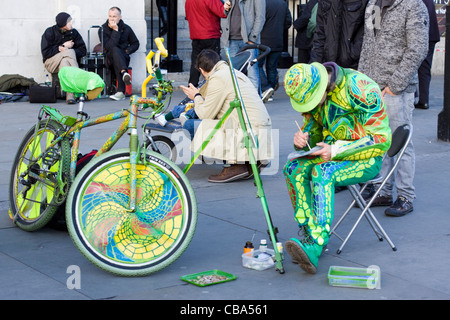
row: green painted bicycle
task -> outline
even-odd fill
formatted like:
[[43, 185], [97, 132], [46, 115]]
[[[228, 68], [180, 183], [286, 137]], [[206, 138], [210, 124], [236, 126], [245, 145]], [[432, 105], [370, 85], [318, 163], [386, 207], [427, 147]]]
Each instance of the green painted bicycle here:
[[[236, 95], [227, 112], [204, 142], [201, 148], [196, 151], [189, 164], [182, 170], [169, 159], [139, 144], [137, 125], [138, 110], [150, 110], [150, 118], [164, 109], [173, 91], [171, 82], [163, 79], [159, 67], [160, 56], [168, 56], [161, 38], [156, 38], [158, 50], [147, 55], [147, 67], [149, 75], [142, 85], [142, 97], [131, 96], [129, 109], [91, 119], [84, 111], [84, 96], [80, 97], [79, 109], [76, 118], [62, 115], [59, 111], [48, 106], [42, 106], [36, 125], [28, 131], [19, 147], [12, 168], [10, 182], [10, 216], [21, 229], [31, 231], [40, 229], [49, 222], [59, 207], [66, 201], [66, 221], [69, 233], [78, 249], [95, 265], [112, 273], [125, 276], [140, 276], [161, 270], [179, 258], [191, 241], [197, 224], [197, 204], [194, 192], [185, 174], [222, 124], [235, 108], [238, 112], [241, 126], [244, 133], [244, 145], [248, 151], [258, 196], [261, 200], [275, 254], [276, 268], [280, 273], [284, 273], [282, 253], [277, 248], [277, 229], [273, 226], [253, 150], [258, 147], [257, 137], [253, 134], [240, 93], [232, 63], [227, 49], [227, 54]], [[118, 128], [98, 151], [94, 158], [76, 175], [76, 165], [82, 129], [124, 117]], [[154, 77], [157, 81], [155, 99], [146, 97], [145, 86]], [[130, 136], [129, 148], [111, 150], [126, 131]]]
[[[66, 221], [69, 233], [75, 244], [88, 260], [106, 271], [125, 276], [141, 276], [160, 270], [172, 263], [184, 252], [193, 236], [197, 220], [197, 205], [194, 192], [187, 178], [180, 168], [160, 154], [139, 147], [137, 121], [138, 111], [145, 109], [150, 110], [150, 118], [164, 106], [166, 101], [164, 97], [172, 93], [172, 84], [158, 76], [157, 99], [131, 96], [129, 109], [99, 117], [91, 118], [84, 112], [84, 94], [80, 98], [77, 118], [62, 115], [57, 109], [43, 105], [36, 125], [28, 131], [19, 147], [12, 168], [10, 182], [10, 215], [16, 225], [24, 230], [31, 231], [38, 230], [48, 223], [62, 203], [66, 200]], [[75, 176], [81, 129], [123, 118], [118, 128], [99, 150], [93, 159]], [[114, 145], [127, 131], [130, 137], [129, 148], [111, 150]], [[167, 54], [162, 44], [162, 38], [156, 39], [158, 47], [157, 56]]]

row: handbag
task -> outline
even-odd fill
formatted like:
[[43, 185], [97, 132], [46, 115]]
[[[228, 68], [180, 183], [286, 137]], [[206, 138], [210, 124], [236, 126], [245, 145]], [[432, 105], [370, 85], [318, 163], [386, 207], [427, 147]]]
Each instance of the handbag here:
[[57, 91], [55, 86], [51, 86], [36, 84], [32, 84], [31, 86], [30, 84], [29, 97], [29, 102], [32, 103], [56, 103], [57, 99]]

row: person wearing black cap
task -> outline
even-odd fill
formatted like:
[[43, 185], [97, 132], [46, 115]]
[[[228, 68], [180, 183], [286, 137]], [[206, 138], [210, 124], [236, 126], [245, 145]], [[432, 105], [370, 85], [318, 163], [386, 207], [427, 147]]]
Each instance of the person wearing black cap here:
[[116, 7], [109, 8], [108, 19], [102, 26], [102, 28], [99, 32], [103, 31], [103, 37], [99, 33], [100, 39], [103, 39], [103, 45], [106, 52], [107, 59], [109, 66], [115, 74], [118, 81], [117, 93], [115, 95], [111, 95], [110, 98], [114, 100], [123, 100], [125, 97], [124, 93], [125, 89], [125, 85], [131, 84], [131, 75], [127, 72], [130, 61], [130, 55], [138, 50], [140, 44], [138, 39], [130, 26], [129, 26], [123, 22], [120, 8]]
[[[79, 67], [78, 63], [83, 56], [85, 56], [87, 51], [85, 43], [81, 35], [77, 30], [72, 28], [72, 18], [67, 12], [61, 12], [56, 17], [56, 24], [46, 29], [41, 39], [41, 51], [43, 58], [44, 65], [47, 71], [53, 74], [58, 72], [62, 67], [69, 66]], [[75, 101], [73, 93], [66, 93], [66, 102], [72, 105]]]

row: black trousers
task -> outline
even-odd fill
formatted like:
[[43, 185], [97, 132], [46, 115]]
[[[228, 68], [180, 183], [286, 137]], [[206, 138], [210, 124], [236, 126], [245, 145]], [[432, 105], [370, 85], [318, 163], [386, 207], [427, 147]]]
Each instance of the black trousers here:
[[117, 92], [125, 92], [125, 84], [122, 78], [121, 73], [122, 70], [127, 70], [129, 65], [130, 60], [130, 56], [123, 50], [115, 46], [112, 50], [107, 52], [107, 59], [110, 65], [109, 66], [113, 71], [118, 81], [118, 85]]
[[436, 43], [430, 41], [428, 53], [426, 57], [420, 66], [418, 70], [419, 86], [419, 104], [429, 104], [429, 89], [431, 78], [431, 70], [433, 57]]
[[191, 66], [190, 71], [189, 83], [192, 83], [197, 88], [200, 77], [200, 71], [195, 68], [195, 64], [197, 57], [202, 50], [207, 49], [211, 49], [215, 51], [220, 55], [220, 38], [214, 39], [202, 39], [192, 40]]

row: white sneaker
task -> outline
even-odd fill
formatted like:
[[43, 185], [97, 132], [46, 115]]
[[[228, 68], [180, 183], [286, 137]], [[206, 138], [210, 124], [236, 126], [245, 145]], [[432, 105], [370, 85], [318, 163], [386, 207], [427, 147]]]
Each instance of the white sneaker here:
[[186, 117], [186, 113], [184, 112], [182, 113], [181, 113], [179, 117], [181, 125], [185, 125], [184, 124], [188, 119], [188, 117]]
[[160, 114], [155, 115], [154, 119], [162, 126], [165, 126], [167, 122], [166, 118], [165, 120], [165, 115], [160, 113]]
[[125, 96], [123, 92], [118, 92], [115, 94], [110, 96], [110, 99], [118, 101], [126, 99], [125, 98]]
[[264, 103], [268, 101], [269, 98], [273, 95], [274, 91], [274, 89], [272, 88], [268, 88], [270, 89], [265, 90], [262, 95], [262, 100]]
[[129, 73], [125, 72], [123, 75], [123, 78], [122, 78], [124, 82], [126, 85], [130, 85], [131, 83], [131, 77]]

